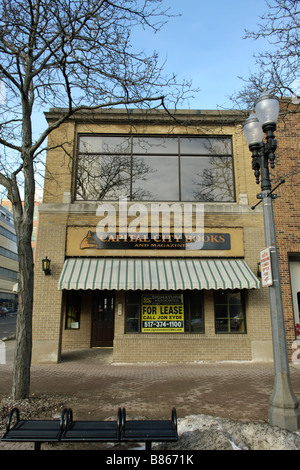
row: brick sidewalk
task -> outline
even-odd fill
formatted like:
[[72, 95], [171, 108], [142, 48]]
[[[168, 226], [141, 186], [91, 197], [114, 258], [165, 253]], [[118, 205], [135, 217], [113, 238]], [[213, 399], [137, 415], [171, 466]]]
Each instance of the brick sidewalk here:
[[[65, 353], [61, 364], [43, 365], [33, 365], [31, 369], [31, 394], [38, 396], [48, 394], [58, 395], [69, 402], [77, 419], [104, 419], [116, 415], [118, 407], [125, 407], [129, 416], [133, 415], [152, 418], [169, 417], [173, 406], [177, 408], [178, 419], [193, 414], [205, 414], [243, 421], [267, 422], [269, 402], [273, 387], [273, 364], [235, 363], [151, 364], [111, 364], [110, 350], [95, 349]], [[0, 365], [1, 380], [0, 385], [0, 395], [9, 396], [11, 392], [12, 376], [12, 364]], [[291, 380], [295, 394], [300, 401], [300, 369], [291, 365]], [[0, 450], [4, 448], [1, 442]]]

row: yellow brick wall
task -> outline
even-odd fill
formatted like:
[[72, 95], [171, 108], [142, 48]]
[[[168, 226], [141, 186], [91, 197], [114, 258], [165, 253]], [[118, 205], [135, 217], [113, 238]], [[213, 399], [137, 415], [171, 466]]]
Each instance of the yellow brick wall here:
[[62, 350], [70, 350], [87, 348], [91, 348], [91, 338], [92, 318], [91, 314], [92, 308], [92, 294], [90, 291], [82, 292], [81, 302], [80, 327], [78, 330], [64, 329], [65, 319], [65, 310], [63, 307], [63, 322], [62, 326], [63, 330], [62, 345]]
[[[63, 266], [65, 257], [66, 221], [66, 215], [58, 215], [40, 214], [39, 232], [36, 250], [34, 274], [34, 294], [33, 317], [33, 362], [56, 362], [59, 358], [60, 342], [61, 312], [62, 292], [58, 290], [58, 282]], [[51, 275], [45, 276], [42, 270], [42, 260], [46, 255], [51, 261]], [[47, 345], [51, 351], [50, 358], [48, 358], [48, 351], [43, 360], [40, 354], [39, 344]], [[52, 349], [54, 344], [56, 345], [55, 350]]]
[[64, 193], [71, 191], [72, 176], [74, 159], [76, 155], [76, 148], [75, 125], [72, 123], [68, 123], [53, 131], [50, 135], [48, 141], [47, 161], [45, 173], [43, 203], [62, 203]]

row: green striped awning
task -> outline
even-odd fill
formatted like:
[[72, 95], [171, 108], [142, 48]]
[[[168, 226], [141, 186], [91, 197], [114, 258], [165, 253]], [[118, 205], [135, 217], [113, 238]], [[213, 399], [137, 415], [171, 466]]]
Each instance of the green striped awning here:
[[71, 258], [66, 260], [59, 281], [59, 289], [74, 290], [85, 289], [114, 290], [157, 290], [218, 289], [250, 289], [259, 288], [259, 282], [245, 261], [241, 259], [201, 259], [169, 258], [165, 259], [143, 258], [139, 259], [127, 258]]

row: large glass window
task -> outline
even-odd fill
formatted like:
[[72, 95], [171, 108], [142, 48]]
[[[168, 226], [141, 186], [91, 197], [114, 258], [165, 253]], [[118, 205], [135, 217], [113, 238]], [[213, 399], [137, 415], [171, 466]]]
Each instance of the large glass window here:
[[191, 333], [204, 333], [203, 296], [201, 292], [128, 292], [126, 302], [125, 329], [126, 333]]
[[215, 329], [216, 333], [246, 333], [245, 307], [244, 302], [244, 294], [240, 291], [215, 291], [214, 295], [215, 315]]
[[126, 196], [129, 200], [170, 201], [188, 201], [233, 202], [235, 198], [233, 170], [232, 147], [231, 137], [190, 137], [178, 136], [174, 137], [154, 136], [115, 136], [79, 135], [76, 187], [76, 199], [86, 201], [115, 200], [122, 196]]

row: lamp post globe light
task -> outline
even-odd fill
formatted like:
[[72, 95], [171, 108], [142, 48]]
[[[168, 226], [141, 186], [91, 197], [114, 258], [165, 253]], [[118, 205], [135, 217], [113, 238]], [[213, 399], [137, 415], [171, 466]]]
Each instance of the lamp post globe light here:
[[265, 92], [256, 100], [254, 111], [245, 122], [243, 128], [244, 134], [252, 154], [252, 164], [257, 184], [261, 183], [261, 193], [257, 195], [258, 199], [262, 199], [263, 208], [265, 239], [266, 247], [270, 248], [273, 283], [269, 288], [270, 308], [272, 331], [274, 366], [274, 388], [270, 399], [269, 416], [269, 424], [293, 431], [300, 429], [300, 416], [299, 403], [291, 386], [286, 340], [278, 257], [273, 208], [273, 200], [275, 196], [272, 191], [270, 178], [269, 167], [274, 168], [275, 164], [275, 154], [277, 143], [274, 133], [276, 129], [276, 123], [279, 113], [279, 99]]

